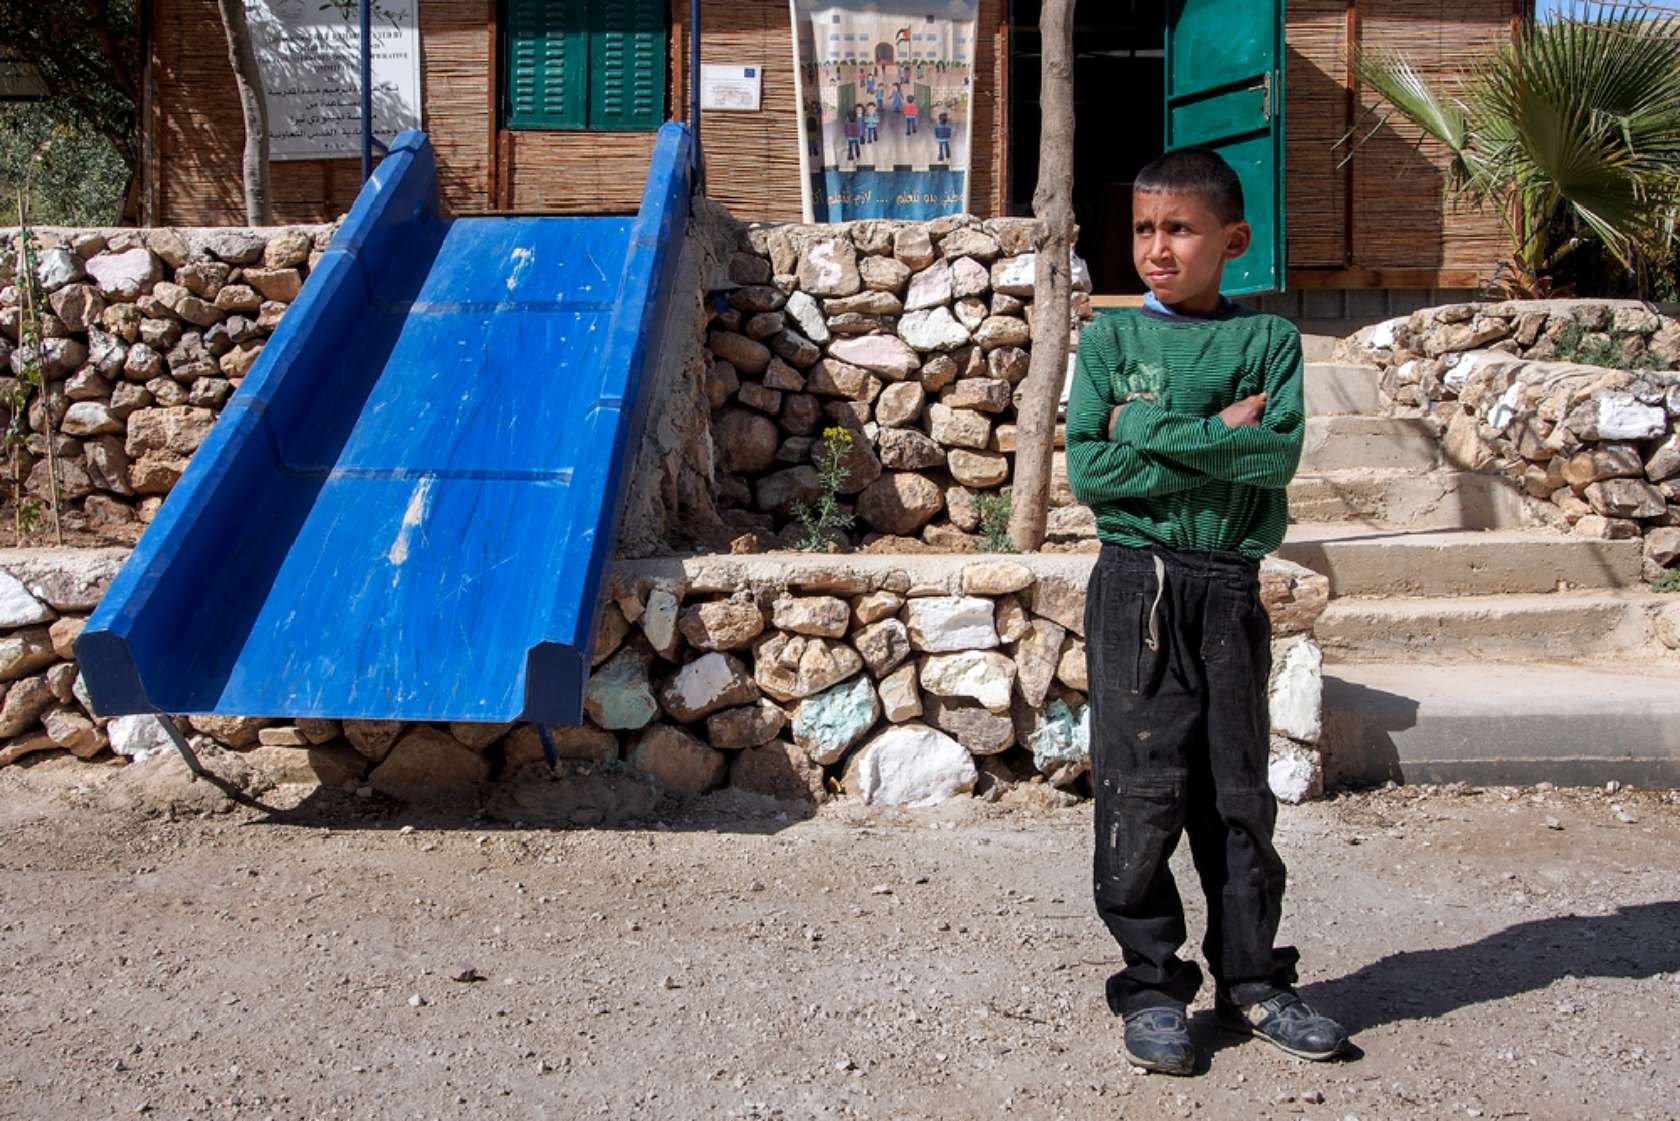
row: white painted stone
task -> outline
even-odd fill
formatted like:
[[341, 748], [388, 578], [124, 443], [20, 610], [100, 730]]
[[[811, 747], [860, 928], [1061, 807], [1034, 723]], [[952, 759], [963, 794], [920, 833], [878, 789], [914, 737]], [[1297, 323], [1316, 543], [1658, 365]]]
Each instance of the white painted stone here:
[[951, 267], [942, 260], [912, 276], [904, 302], [904, 311], [909, 312], [942, 306], [950, 303], [953, 297], [953, 276]]
[[82, 260], [69, 250], [61, 247], [53, 247], [38, 251], [36, 258], [36, 276], [43, 290], [51, 292], [81, 279], [85, 275]]
[[815, 299], [805, 291], [795, 291], [789, 295], [784, 309], [793, 319], [803, 334], [812, 341], [820, 345], [829, 342], [831, 336], [824, 317]]
[[675, 648], [680, 605], [676, 596], [665, 588], [655, 588], [649, 594], [640, 624], [649, 644], [663, 656], [669, 657]]
[[1620, 393], [1607, 393], [1599, 397], [1596, 427], [1598, 436], [1601, 440], [1638, 440], [1654, 438], [1663, 435], [1667, 429], [1666, 413], [1663, 407], [1643, 404], [1630, 394]]
[[970, 257], [960, 257], [950, 265], [952, 279], [952, 295], [957, 299], [982, 295], [990, 288], [990, 272], [984, 265]]
[[897, 328], [898, 335], [918, 351], [927, 352], [953, 350], [970, 342], [970, 332], [953, 317], [950, 310], [943, 305], [926, 310], [907, 313], [899, 321]]
[[666, 710], [679, 719], [692, 722], [723, 708], [748, 703], [757, 699], [757, 690], [741, 662], [727, 654], [713, 651], [685, 665], [660, 692], [660, 700]]
[[1274, 740], [1268, 767], [1268, 782], [1273, 793], [1281, 802], [1296, 804], [1323, 795], [1322, 757], [1319, 751], [1281, 740]]
[[133, 299], [162, 277], [162, 271], [157, 259], [148, 248], [138, 247], [124, 252], [101, 254], [86, 261], [85, 269], [105, 295], [126, 299]]
[[902, 380], [915, 372], [919, 365], [919, 359], [915, 350], [898, 337], [885, 335], [867, 335], [837, 339], [829, 345], [829, 355], [842, 361], [895, 380]]
[[1488, 410], [1485, 422], [1491, 427], [1501, 431], [1505, 430], [1516, 417], [1522, 402], [1525, 387], [1519, 382], [1511, 385]]
[[112, 752], [137, 762], [173, 749], [173, 742], [163, 727], [158, 717], [150, 714], [137, 714], [115, 717], [106, 728]]
[[912, 646], [919, 650], [935, 653], [989, 649], [999, 644], [994, 618], [993, 601], [984, 597], [917, 597], [906, 604], [905, 617]]
[[979, 776], [972, 757], [958, 742], [940, 731], [921, 724], [911, 723], [890, 728], [875, 737], [856, 753], [846, 772], [846, 789], [873, 805], [929, 806], [972, 790]]
[[920, 682], [923, 688], [938, 696], [973, 699], [995, 713], [1008, 712], [1015, 672], [1014, 662], [997, 652], [972, 650], [949, 654], [932, 655], [923, 660], [920, 673]]
[[1276, 733], [1304, 743], [1318, 743], [1322, 730], [1322, 654], [1316, 642], [1306, 635], [1276, 643], [1273, 656], [1274, 667], [1269, 690], [1269, 705], [1272, 730]]
[[[1035, 253], [1030, 252], [1015, 257], [1003, 258], [993, 263], [991, 270], [991, 287], [997, 292], [1020, 297], [1031, 297], [1034, 293]], [[1074, 254], [1072, 258], [1072, 285], [1075, 290], [1089, 291], [1091, 283], [1088, 267], [1078, 255]]]
[[1456, 395], [1460, 393], [1472, 373], [1485, 356], [1482, 351], [1454, 352], [1442, 356], [1441, 360], [1446, 369], [1442, 377], [1442, 384]]
[[1408, 322], [1408, 317], [1402, 316], [1380, 322], [1372, 328], [1367, 341], [1367, 347], [1372, 350], [1385, 349], [1392, 349], [1395, 345], [1397, 332], [1400, 327]]
[[0, 571], [0, 628], [10, 628], [51, 621], [55, 618], [54, 612], [35, 598], [20, 581], [7, 572]]

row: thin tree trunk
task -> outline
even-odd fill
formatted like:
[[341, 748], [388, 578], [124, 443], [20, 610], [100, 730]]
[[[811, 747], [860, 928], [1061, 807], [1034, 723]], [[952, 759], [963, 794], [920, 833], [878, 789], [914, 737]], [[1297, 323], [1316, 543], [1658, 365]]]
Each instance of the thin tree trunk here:
[[245, 14], [244, 0], [218, 0], [218, 6], [228, 42], [229, 58], [239, 92], [244, 121], [245, 135], [243, 171], [247, 221], [254, 226], [272, 224], [269, 179], [269, 148], [266, 98]]
[[1073, 0], [1045, 0], [1041, 9], [1042, 76], [1040, 101], [1042, 115], [1038, 175], [1034, 196], [1035, 232], [1035, 272], [1031, 361], [1018, 409], [1015, 473], [1011, 503], [1010, 538], [1018, 551], [1036, 551], [1045, 539], [1057, 415], [1066, 368], [1071, 317], [1071, 254], [1074, 236], [1073, 190]]

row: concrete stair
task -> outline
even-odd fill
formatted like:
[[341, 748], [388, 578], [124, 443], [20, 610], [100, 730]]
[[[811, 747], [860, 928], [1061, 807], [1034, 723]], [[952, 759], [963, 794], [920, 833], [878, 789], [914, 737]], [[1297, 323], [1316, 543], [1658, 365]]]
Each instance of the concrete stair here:
[[[1312, 361], [1306, 367], [1307, 432], [1300, 471], [1289, 489], [1293, 524], [1279, 555], [1327, 575], [1332, 597], [1316, 628], [1325, 656], [1325, 753], [1331, 782], [1448, 781], [1680, 784], [1680, 656], [1662, 643], [1680, 630], [1680, 597], [1652, 594], [1642, 579], [1640, 542], [1592, 540], [1528, 525], [1522, 495], [1497, 476], [1458, 471], [1443, 463], [1435, 433], [1427, 422], [1379, 417], [1375, 369]], [[1313, 357], [1330, 353], [1320, 340]]]
[[1629, 670], [1569, 664], [1503, 664], [1443, 665], [1412, 662], [1339, 665], [1325, 674], [1326, 781], [1338, 785], [1369, 785], [1387, 781], [1594, 785], [1613, 780], [1640, 786], [1680, 786], [1680, 670], [1670, 667]]

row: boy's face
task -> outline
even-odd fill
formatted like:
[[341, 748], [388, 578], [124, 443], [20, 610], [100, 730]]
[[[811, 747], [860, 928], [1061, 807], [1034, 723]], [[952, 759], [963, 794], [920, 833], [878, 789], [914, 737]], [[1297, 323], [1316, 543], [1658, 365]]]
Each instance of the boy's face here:
[[1240, 256], [1248, 249], [1253, 233], [1245, 221], [1222, 223], [1201, 195], [1187, 192], [1133, 191], [1133, 266], [1152, 293], [1166, 305], [1193, 314], [1205, 314], [1219, 307], [1219, 289], [1225, 262]]

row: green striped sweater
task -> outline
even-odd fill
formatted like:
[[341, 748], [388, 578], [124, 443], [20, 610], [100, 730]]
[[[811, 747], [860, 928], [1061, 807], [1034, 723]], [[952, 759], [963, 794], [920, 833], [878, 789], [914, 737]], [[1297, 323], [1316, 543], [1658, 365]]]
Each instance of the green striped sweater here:
[[[1166, 316], [1147, 309], [1103, 316], [1082, 331], [1067, 412], [1066, 443], [1068, 477], [1076, 498], [1094, 510], [1100, 539], [1129, 546], [1233, 551], [1256, 559], [1281, 545], [1288, 522], [1286, 488], [1299, 463], [1305, 424], [1302, 390], [1302, 353], [1298, 330], [1285, 319], [1229, 306], [1213, 318]], [[1257, 427], [1229, 428], [1216, 416], [1226, 405], [1263, 391], [1268, 395], [1264, 416]], [[1108, 425], [1111, 409], [1126, 400], [1111, 435]]]

